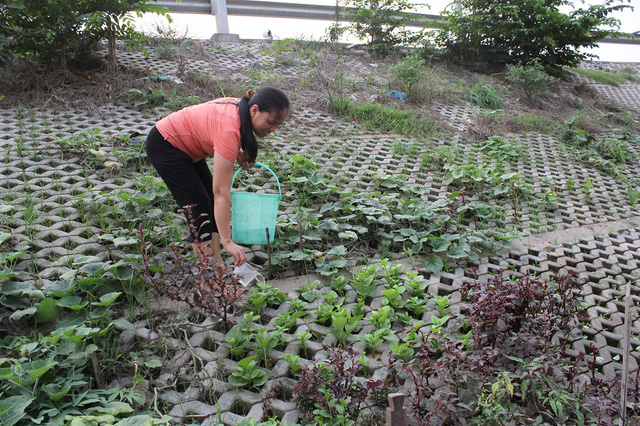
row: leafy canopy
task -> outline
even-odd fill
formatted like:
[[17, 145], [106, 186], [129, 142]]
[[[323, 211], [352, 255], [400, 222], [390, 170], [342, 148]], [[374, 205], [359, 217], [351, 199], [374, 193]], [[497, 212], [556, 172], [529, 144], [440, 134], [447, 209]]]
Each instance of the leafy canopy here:
[[416, 11], [417, 5], [409, 0], [345, 0], [344, 4], [347, 9], [347, 13], [352, 21], [347, 30], [357, 36], [362, 40], [366, 39], [375, 53], [382, 55], [389, 53], [394, 47], [403, 44], [415, 43], [421, 40], [422, 36], [420, 32], [411, 32], [406, 30], [406, 26], [412, 18], [407, 12]]
[[[0, 58], [18, 57], [30, 59], [45, 66], [66, 68], [74, 59], [82, 62], [102, 38], [107, 38], [111, 45], [115, 45], [115, 39], [136, 40], [140, 37], [135, 31], [129, 12], [134, 12], [139, 15], [143, 12], [151, 12], [166, 14], [166, 8], [160, 7], [150, 0], [14, 0], [0, 5]], [[112, 56], [116, 51], [109, 51]]]
[[[620, 20], [610, 17], [611, 12], [623, 10], [631, 6], [621, 4], [630, 0], [605, 0], [603, 4], [593, 5], [586, 8], [576, 8], [570, 0], [459, 0], [460, 8], [447, 9], [443, 13], [446, 22], [437, 38], [438, 43], [451, 55], [465, 62], [478, 62], [499, 65], [514, 63], [527, 64], [537, 59], [547, 69], [558, 69], [564, 66], [576, 66], [580, 61], [596, 55], [580, 52], [579, 48], [596, 46], [598, 41], [607, 36], [619, 36]], [[571, 9], [568, 13], [562, 13], [561, 9]]]

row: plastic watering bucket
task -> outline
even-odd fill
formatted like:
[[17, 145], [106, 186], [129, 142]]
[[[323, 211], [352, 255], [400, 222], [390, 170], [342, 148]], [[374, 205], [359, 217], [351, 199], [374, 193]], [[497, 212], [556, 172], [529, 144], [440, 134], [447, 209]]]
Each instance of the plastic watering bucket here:
[[[236, 243], [245, 244], [265, 244], [273, 242], [274, 238], [277, 219], [278, 205], [281, 198], [281, 190], [279, 181], [275, 173], [268, 167], [263, 164], [256, 162], [255, 164], [268, 170], [275, 178], [278, 185], [278, 194], [251, 193], [245, 192], [231, 192], [231, 200], [232, 204], [231, 217], [232, 238]], [[234, 175], [232, 181], [232, 186], [238, 173], [243, 169], [239, 169]], [[267, 239], [267, 228], [269, 233], [269, 242]]]

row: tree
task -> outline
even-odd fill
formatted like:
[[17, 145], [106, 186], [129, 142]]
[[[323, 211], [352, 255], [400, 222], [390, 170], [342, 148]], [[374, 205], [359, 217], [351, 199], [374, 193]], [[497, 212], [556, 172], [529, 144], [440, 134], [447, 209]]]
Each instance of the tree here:
[[[603, 4], [576, 9], [569, 0], [459, 0], [460, 8], [448, 9], [443, 13], [446, 22], [437, 38], [437, 42], [451, 56], [465, 62], [469, 61], [497, 65], [513, 63], [527, 64], [537, 60], [547, 69], [556, 70], [564, 66], [576, 66], [580, 61], [596, 55], [580, 52], [579, 48], [596, 46], [599, 41], [608, 35], [618, 36], [620, 21], [609, 16], [612, 12], [623, 10], [631, 6], [620, 4], [631, 0], [605, 0]], [[561, 7], [572, 8], [568, 14], [560, 11]]]
[[81, 34], [83, 24], [81, 16], [89, 12], [86, 1], [44, 0], [16, 0], [0, 5], [0, 35], [3, 39], [3, 56], [11, 55], [32, 60], [55, 67], [66, 67], [68, 60], [85, 47]]
[[40, 64], [55, 68], [66, 68], [72, 59], [84, 59], [95, 47], [102, 38], [108, 38], [111, 61], [115, 61], [115, 40], [119, 38], [127, 40], [139, 40], [140, 35], [135, 32], [129, 13], [134, 12], [140, 15], [146, 11], [166, 14], [166, 8], [162, 8], [146, 0], [13, 0], [0, 5], [0, 58], [11, 55], [32, 60]]
[[406, 25], [411, 18], [407, 13], [415, 10], [417, 5], [407, 0], [345, 0], [345, 7], [353, 7], [347, 13], [353, 22], [347, 27], [349, 31], [356, 35], [362, 40], [366, 39], [375, 52], [379, 54], [386, 54], [396, 45], [414, 43], [422, 39], [422, 35], [418, 32], [411, 33], [406, 30]]
[[108, 66], [111, 71], [115, 70], [117, 66], [117, 56], [116, 41], [120, 39], [134, 42], [141, 41], [146, 37], [135, 31], [132, 12], [141, 17], [144, 12], [152, 12], [167, 16], [167, 9], [156, 5], [148, 4], [148, 0], [107, 0], [99, 2], [100, 9], [93, 12], [86, 17], [86, 31], [93, 37], [106, 38], [108, 43], [108, 55], [109, 59]]

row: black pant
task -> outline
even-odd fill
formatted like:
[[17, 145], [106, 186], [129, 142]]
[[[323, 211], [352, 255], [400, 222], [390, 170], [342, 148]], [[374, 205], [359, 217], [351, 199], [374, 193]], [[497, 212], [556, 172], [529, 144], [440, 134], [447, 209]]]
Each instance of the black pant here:
[[213, 210], [214, 200], [212, 184], [213, 177], [205, 159], [195, 162], [185, 153], [169, 143], [154, 126], [151, 130], [146, 141], [146, 150], [148, 158], [168, 188], [180, 207], [184, 210], [189, 226], [192, 242], [198, 242], [210, 240], [213, 233], [217, 233]]

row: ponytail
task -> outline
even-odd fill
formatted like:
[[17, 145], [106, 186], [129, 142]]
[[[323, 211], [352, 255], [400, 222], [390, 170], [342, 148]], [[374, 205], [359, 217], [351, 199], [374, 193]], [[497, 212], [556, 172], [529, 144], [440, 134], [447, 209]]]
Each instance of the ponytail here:
[[251, 105], [257, 105], [260, 112], [275, 112], [279, 114], [286, 115], [290, 114], [290, 103], [285, 93], [278, 89], [270, 87], [265, 87], [257, 91], [251, 90], [247, 90], [238, 105], [241, 124], [240, 128], [241, 142], [241, 147], [247, 156], [249, 163], [253, 163], [257, 160], [258, 144], [252, 129], [250, 109]]
[[239, 113], [241, 124], [240, 128], [241, 142], [241, 147], [247, 156], [249, 163], [255, 163], [257, 156], [258, 146], [257, 141], [252, 129], [251, 120], [249, 101], [256, 91], [251, 90], [247, 90], [244, 96], [240, 99], [239, 106]]

